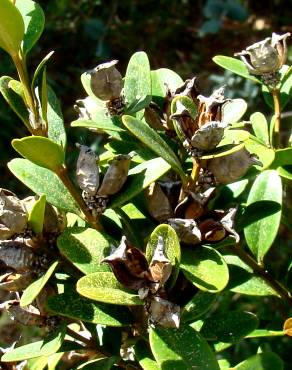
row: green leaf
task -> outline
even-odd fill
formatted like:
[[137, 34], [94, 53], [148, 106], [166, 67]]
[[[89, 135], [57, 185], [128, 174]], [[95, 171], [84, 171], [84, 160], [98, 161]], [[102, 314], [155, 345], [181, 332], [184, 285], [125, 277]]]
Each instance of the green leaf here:
[[47, 307], [49, 311], [56, 315], [68, 317], [72, 319], [98, 324], [117, 327], [130, 325], [131, 321], [131, 315], [129, 310], [125, 307], [100, 303], [84, 298], [72, 291], [73, 292], [67, 292], [50, 297], [47, 302]]
[[88, 274], [99, 271], [100, 266], [100, 262], [105, 256], [109, 255], [113, 244], [115, 244], [114, 240], [105, 233], [86, 227], [73, 227], [71, 228], [66, 228], [64, 232], [58, 237], [57, 242], [58, 247], [61, 253], [74, 264], [74, 266], [85, 274]]
[[150, 329], [150, 345], [153, 353], [156, 360], [163, 370], [187, 370], [191, 369], [202, 370], [219, 370], [219, 366], [217, 362], [214, 354], [204, 338], [196, 331], [192, 327], [185, 325], [178, 330], [174, 329], [169, 329], [157, 327], [154, 329]]
[[224, 132], [224, 136], [223, 138], [218, 145], [218, 149], [219, 148], [225, 145], [238, 144], [243, 142], [249, 139], [250, 135], [250, 134], [248, 131], [244, 130], [230, 129], [226, 129]]
[[254, 338], [271, 337], [280, 336], [284, 336], [285, 334], [284, 330], [278, 331], [273, 331], [265, 329], [256, 329], [247, 335], [246, 338]]
[[287, 166], [283, 167], [279, 167], [278, 166], [277, 171], [280, 176], [289, 180], [292, 180], [292, 166]]
[[233, 343], [238, 341], [247, 335], [254, 330], [255, 330], [258, 325], [258, 321], [257, 316], [249, 312], [239, 311], [229, 311], [221, 314], [213, 315], [205, 320], [200, 332], [205, 338], [209, 340], [220, 341], [226, 343]]
[[66, 330], [66, 325], [62, 324], [59, 328], [55, 330], [45, 338], [42, 340], [11, 349], [11, 350], [3, 355], [1, 359], [2, 362], [14, 362], [42, 356], [48, 356], [52, 354], [57, 352], [61, 346], [65, 336]]
[[8, 163], [8, 167], [13, 174], [29, 188], [37, 194], [39, 195], [46, 194], [47, 201], [60, 209], [79, 215], [82, 215], [77, 204], [59, 178], [51, 171], [36, 165], [25, 159], [19, 158], [15, 158]]
[[42, 357], [38, 357], [30, 359], [27, 361], [28, 369], [31, 370], [43, 370], [47, 365], [48, 361], [48, 357], [44, 356], [40, 356]]
[[36, 297], [37, 297], [48, 281], [54, 272], [58, 264], [58, 261], [55, 261], [49, 268], [44, 275], [39, 278], [27, 287], [23, 292], [22, 297], [21, 295], [20, 306], [22, 307], [26, 306], [32, 303]]
[[215, 149], [210, 154], [208, 153], [204, 154], [200, 159], [204, 160], [221, 157], [229, 155], [238, 151], [244, 148], [245, 147], [245, 143], [243, 143], [236, 145], [230, 144], [219, 146]]
[[116, 279], [113, 273], [109, 272], [98, 272], [91, 274], [87, 275], [78, 280], [77, 285], [77, 291], [82, 295], [88, 298], [101, 302], [113, 304], [124, 305], [141, 305], [144, 303], [137, 295], [132, 293], [132, 291], [124, 288]]
[[238, 256], [230, 254], [229, 256], [228, 254], [223, 256], [225, 261], [228, 265], [230, 278], [226, 290], [231, 290], [232, 292], [254, 296], [267, 296], [274, 295], [278, 296], [278, 293], [274, 291], [272, 287], [265, 282], [261, 277], [255, 276], [251, 268], [242, 261]]
[[15, 150], [24, 157], [32, 162], [37, 165], [48, 169], [57, 173], [65, 162], [65, 154], [62, 147], [51, 140], [47, 138], [39, 136], [30, 136], [19, 139], [15, 139], [12, 141], [12, 145]]
[[265, 352], [263, 353], [257, 354], [245, 360], [239, 364], [234, 367], [234, 370], [282, 370], [284, 369], [283, 362], [275, 353], [269, 352]]
[[183, 248], [182, 253], [181, 268], [186, 278], [201, 290], [215, 293], [224, 289], [228, 282], [229, 276], [227, 265], [220, 253], [213, 248], [204, 246], [205, 247], [187, 248]]
[[261, 140], [264, 144], [268, 146], [270, 145], [269, 136], [268, 124], [266, 119], [264, 115], [263, 114], [259, 112], [254, 112], [250, 117], [251, 124], [254, 132], [257, 138]]
[[118, 118], [116, 116], [112, 117], [108, 116], [105, 109], [100, 109], [93, 112], [90, 112], [91, 120], [89, 120], [79, 119], [72, 122], [71, 125], [73, 127], [85, 127], [96, 130], [97, 132], [102, 133], [106, 133], [110, 135], [111, 135], [113, 130], [119, 132], [124, 133], [128, 132], [123, 128], [122, 128]]
[[124, 89], [124, 93], [127, 106], [127, 112], [130, 113], [136, 112], [148, 106], [151, 101], [151, 82], [150, 67], [148, 58], [146, 52], [135, 52], [129, 61], [125, 77]]
[[171, 165], [171, 166], [181, 177], [183, 179], [185, 178], [185, 174], [177, 157], [170, 147], [166, 143], [159, 135], [158, 133], [143, 122], [131, 116], [126, 115], [121, 118], [124, 124], [130, 132], [151, 149], [158, 155]]
[[47, 114], [48, 126], [48, 137], [56, 143], [59, 144], [64, 150], [66, 147], [66, 133], [64, 125], [64, 121], [60, 104], [59, 100], [51, 87], [48, 84], [47, 88], [48, 98]]
[[135, 357], [138, 359], [139, 363], [143, 370], [159, 370], [161, 369], [157, 363], [149, 352], [147, 344], [141, 340], [135, 345], [134, 349], [135, 351]]
[[213, 57], [213, 61], [217, 64], [223, 68], [228, 70], [240, 76], [258, 83], [261, 83], [260, 80], [249, 74], [248, 70], [244, 63], [240, 60], [230, 57], [220, 55]]
[[232, 124], [237, 122], [242, 118], [245, 113], [247, 109], [247, 103], [242, 99], [233, 99], [231, 100], [226, 102], [222, 107], [222, 119], [221, 121], [226, 124]]
[[159, 69], [151, 71], [151, 77], [152, 97], [153, 101], [154, 101], [162, 107], [164, 99], [166, 96], [167, 89], [168, 87], [171, 91], [175, 91], [178, 87], [182, 86], [184, 82], [180, 76], [172, 70], [165, 68], [161, 68]]
[[51, 56], [53, 55], [54, 51], [52, 51], [46, 55], [39, 64], [36, 69], [34, 73], [34, 74], [31, 85], [32, 90], [34, 89], [37, 84], [38, 80], [39, 80], [39, 76], [41, 75], [43, 70]]
[[25, 56], [35, 44], [41, 35], [43, 31], [45, 22], [45, 16], [43, 11], [39, 4], [33, 1], [29, 0], [16, 0], [16, 6], [20, 12], [22, 16], [24, 23], [25, 28], [22, 49]]
[[29, 114], [24, 102], [22, 98], [10, 87], [10, 83], [14, 81], [11, 77], [7, 76], [2, 76], [0, 79], [0, 91], [6, 101], [10, 106], [12, 109], [23, 122], [28, 129], [30, 128], [29, 118]]
[[[246, 240], [248, 246], [259, 262], [262, 262], [265, 255], [272, 245], [277, 234], [280, 223], [281, 215], [281, 209], [273, 214], [263, 218], [260, 220], [252, 223], [244, 229], [244, 233]], [[248, 196], [247, 205], [250, 205], [260, 201], [272, 201], [279, 204], [281, 207], [282, 203], [282, 187], [281, 180], [277, 172], [273, 170], [266, 170], [259, 175], [255, 181]]]
[[284, 149], [279, 149], [275, 151], [275, 157], [273, 162], [271, 165], [271, 169], [276, 169], [281, 166], [292, 165], [292, 148], [286, 148]]
[[211, 307], [213, 306], [217, 299], [217, 294], [202, 291], [198, 291], [194, 296], [185, 306], [182, 311], [181, 318], [182, 322], [189, 322], [197, 320], [200, 317], [210, 310]]
[[153, 182], [162, 176], [170, 169], [170, 165], [162, 158], [154, 158], [154, 159], [144, 162], [133, 168], [129, 171], [128, 178], [122, 190], [119, 194], [113, 196], [110, 201], [108, 206], [112, 208], [120, 207], [138, 194]]
[[14, 4], [9, 0], [1, 0], [0, 25], [0, 47], [10, 54], [12, 57], [16, 57], [19, 51], [24, 35], [24, 24], [22, 16], [20, 12]]
[[117, 357], [108, 357], [106, 358], [101, 358], [93, 360], [83, 363], [76, 368], [76, 370], [109, 370], [113, 368], [113, 366], [118, 359]]
[[251, 138], [245, 141], [244, 143], [246, 148], [251, 154], [255, 154], [263, 165], [262, 167], [260, 166], [255, 166], [257, 169], [262, 171], [269, 167], [273, 161], [275, 156], [275, 153], [273, 149], [267, 148], [267, 146], [262, 144], [258, 142], [253, 138], [251, 136]]
[[34, 233], [38, 234], [42, 233], [44, 220], [45, 211], [46, 203], [46, 195], [42, 194], [39, 199], [35, 202], [30, 212], [28, 219], [28, 224], [30, 228], [34, 231]]
[[150, 237], [148, 241], [145, 254], [149, 263], [153, 256], [158, 243], [159, 236], [161, 236], [164, 242], [164, 250], [165, 254], [170, 261], [173, 267], [172, 275], [170, 279], [170, 287], [174, 285], [179, 272], [179, 268], [181, 259], [181, 254], [180, 243], [177, 235], [174, 229], [170, 226], [165, 224], [161, 224], [155, 228]]

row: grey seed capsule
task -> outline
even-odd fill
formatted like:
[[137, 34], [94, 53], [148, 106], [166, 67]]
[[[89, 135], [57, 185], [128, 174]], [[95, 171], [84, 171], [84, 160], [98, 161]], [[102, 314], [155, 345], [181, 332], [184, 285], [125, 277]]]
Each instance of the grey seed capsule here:
[[8, 312], [11, 315], [14, 320], [24, 325], [29, 326], [37, 326], [41, 327], [45, 325], [45, 318], [37, 313], [37, 310], [32, 307], [34, 306], [28, 306], [28, 308], [29, 309], [20, 307], [19, 302], [17, 301], [11, 301], [6, 304]]
[[76, 172], [76, 176], [79, 187], [90, 195], [95, 195], [99, 186], [99, 170], [97, 162], [98, 162], [99, 158], [90, 148], [84, 145], [76, 144], [80, 151], [79, 156], [77, 162]]
[[15, 241], [9, 240], [7, 241], [0, 241], [0, 259], [6, 266], [11, 268], [19, 272], [24, 272], [30, 270], [34, 265], [37, 259], [31, 248], [23, 243]]
[[180, 320], [180, 308], [179, 306], [159, 297], [154, 297], [151, 301], [148, 309], [149, 319], [150, 324], [170, 328], [179, 328]]
[[204, 125], [198, 130], [194, 134], [191, 139], [191, 143], [192, 147], [200, 150], [207, 151], [214, 149], [219, 143], [223, 137], [225, 128], [226, 128], [226, 125], [220, 122], [216, 121], [212, 121]]
[[147, 190], [146, 195], [147, 204], [148, 210], [150, 214], [153, 218], [159, 222], [163, 222], [167, 220], [168, 218], [172, 218], [173, 216], [173, 212], [169, 201], [167, 196], [166, 196], [162, 190], [160, 185], [157, 183], [152, 183]]
[[127, 155], [117, 155], [112, 161], [109, 167], [106, 172], [101, 185], [99, 189], [97, 194], [101, 196], [107, 196], [115, 194], [122, 188], [127, 179], [130, 164], [132, 156], [129, 154]]
[[243, 177], [251, 165], [255, 164], [259, 164], [259, 161], [254, 157], [244, 148], [227, 156], [214, 158], [209, 160], [207, 166], [208, 170], [212, 172], [215, 178], [218, 183], [227, 184], [235, 181]]
[[35, 274], [31, 272], [26, 272], [21, 274], [17, 274], [13, 273], [9, 273], [3, 274], [0, 278], [0, 290], [10, 291], [11, 292], [22, 291], [32, 283]]
[[196, 222], [191, 219], [187, 219], [173, 218], [168, 220], [168, 223], [176, 232], [181, 241], [187, 244], [195, 245], [200, 243], [202, 239], [200, 230], [199, 229]]
[[121, 93], [123, 86], [123, 82], [121, 73], [116, 69], [117, 60], [113, 60], [113, 61], [106, 63], [101, 64], [92, 70], [87, 72], [91, 75], [91, 88], [93, 93], [100, 99], [106, 101], [114, 99], [119, 97]]
[[170, 276], [172, 271], [172, 265], [169, 259], [165, 256], [164, 251], [164, 243], [163, 239], [160, 235], [158, 238], [158, 242], [151, 261], [150, 266], [149, 264], [149, 269], [153, 278], [153, 280], [159, 283], [159, 285], [156, 289], [157, 292], [158, 288], [163, 286], [166, 282]]

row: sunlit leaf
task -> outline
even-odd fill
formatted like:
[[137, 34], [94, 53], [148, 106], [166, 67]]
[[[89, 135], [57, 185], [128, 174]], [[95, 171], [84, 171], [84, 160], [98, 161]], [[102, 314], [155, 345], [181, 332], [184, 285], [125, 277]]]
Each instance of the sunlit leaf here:
[[242, 362], [234, 367], [234, 370], [254, 370], [252, 369], [259, 370], [283, 370], [284, 368], [283, 362], [275, 353], [269, 352], [263, 352], [265, 353], [260, 353], [253, 356]]
[[28, 220], [28, 224], [31, 229], [37, 234], [39, 234], [42, 232], [43, 228], [44, 219], [46, 203], [46, 195], [44, 194], [40, 196], [40, 197], [34, 204], [29, 214]]
[[269, 146], [269, 136], [268, 125], [267, 121], [265, 117], [262, 113], [258, 112], [254, 113], [250, 116], [250, 118], [251, 124], [254, 132], [257, 138], [261, 140], [265, 145]]

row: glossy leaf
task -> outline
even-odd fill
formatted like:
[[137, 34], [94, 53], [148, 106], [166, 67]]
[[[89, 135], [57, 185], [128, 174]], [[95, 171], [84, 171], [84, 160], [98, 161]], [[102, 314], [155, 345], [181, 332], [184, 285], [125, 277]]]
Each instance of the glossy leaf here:
[[162, 106], [163, 105], [163, 101], [166, 96], [167, 88], [168, 88], [172, 91], [174, 91], [184, 83], [182, 79], [178, 74], [171, 70], [166, 68], [162, 68], [151, 71], [151, 77], [152, 97], [153, 101]]
[[218, 148], [222, 147], [223, 145], [238, 144], [243, 142], [249, 139], [250, 135], [250, 133], [249, 132], [245, 130], [227, 129], [224, 132], [224, 136], [223, 138], [218, 145], [217, 149]]
[[40, 76], [41, 76], [43, 70], [51, 56], [53, 55], [54, 51], [51, 51], [44, 57], [38, 65], [34, 73], [31, 85], [32, 90], [34, 89], [37, 84], [38, 81]]
[[217, 299], [217, 294], [202, 291], [198, 291], [194, 296], [184, 307], [182, 311], [181, 320], [184, 322], [189, 322], [197, 320], [200, 317], [210, 310], [212, 306], [213, 306]]
[[26, 126], [28, 128], [30, 127], [29, 120], [29, 114], [24, 102], [22, 98], [10, 87], [10, 83], [15, 80], [8, 76], [3, 76], [1, 77], [0, 78], [0, 91], [6, 101], [17, 115], [23, 122]]
[[65, 336], [66, 330], [66, 325], [62, 325], [57, 329], [55, 330], [45, 338], [42, 340], [31, 343], [18, 347], [12, 349], [8, 352], [3, 355], [1, 359], [2, 362], [9, 362], [20, 361], [32, 358], [43, 356], [48, 356], [58, 351], [61, 346]]
[[170, 261], [173, 267], [172, 276], [170, 279], [170, 285], [172, 286], [175, 282], [179, 272], [179, 268], [181, 259], [181, 252], [179, 239], [174, 229], [170, 226], [165, 224], [161, 224], [155, 228], [150, 237], [148, 241], [145, 254], [148, 261], [150, 263], [158, 243], [159, 236], [161, 236], [163, 240], [164, 244], [164, 251], [166, 256]]
[[25, 159], [20, 158], [16, 158], [8, 163], [8, 167], [13, 174], [28, 187], [38, 195], [46, 194], [47, 201], [58, 208], [80, 215], [81, 213], [78, 206], [66, 188], [58, 177], [51, 171], [36, 165]]
[[137, 52], [133, 54], [129, 61], [126, 73], [124, 87], [124, 94], [126, 102], [127, 108], [127, 112], [130, 113], [136, 112], [148, 106], [151, 101], [151, 83], [150, 66], [148, 58], [146, 52]]
[[258, 170], [262, 171], [269, 167], [273, 161], [275, 156], [275, 153], [273, 149], [271, 149], [252, 138], [249, 139], [244, 142], [246, 149], [252, 154], [256, 155], [263, 166], [255, 166]]
[[150, 346], [156, 360], [163, 370], [187, 370], [191, 369], [202, 370], [219, 370], [219, 366], [217, 362], [214, 354], [204, 338], [196, 331], [192, 327], [185, 325], [186, 326], [181, 326], [179, 330], [162, 328], [158, 327], [150, 330]]
[[60, 103], [57, 97], [52, 88], [48, 84], [47, 88], [48, 98], [47, 114], [48, 126], [48, 137], [63, 148], [65, 149], [66, 145], [66, 133], [64, 125], [64, 121]]
[[229, 155], [238, 151], [244, 148], [245, 147], [245, 143], [240, 143], [242, 144], [232, 145], [234, 144], [229, 145], [225, 145], [219, 146], [209, 154], [209, 153], [204, 154], [200, 159], [204, 160], [221, 157]]
[[15, 6], [19, 9], [22, 16], [24, 23], [25, 28], [22, 49], [25, 56], [28, 53], [37, 41], [41, 35], [43, 31], [45, 22], [45, 16], [43, 11], [39, 4], [31, 0], [16, 0]]
[[[277, 234], [280, 223], [281, 215], [281, 209], [273, 214], [263, 218], [260, 220], [252, 223], [245, 228], [244, 232], [247, 244], [250, 249], [256, 257], [259, 262], [262, 262], [265, 255], [272, 245]], [[263, 172], [258, 176], [253, 185], [249, 194], [247, 202], [248, 206], [260, 201], [272, 201], [279, 204], [281, 207], [282, 201], [282, 188], [281, 179], [275, 170], [268, 170]]]
[[127, 131], [123, 128], [122, 128], [117, 117], [110, 117], [110, 116], [106, 114], [106, 110], [102, 109], [99, 109], [90, 114], [91, 118], [91, 120], [89, 120], [79, 119], [72, 122], [71, 125], [73, 127], [85, 127], [96, 130], [98, 132], [111, 134], [113, 130], [114, 131], [121, 132], [125, 132]]
[[0, 25], [0, 47], [2, 48], [12, 56], [14, 57], [18, 54], [24, 35], [24, 24], [22, 16], [20, 12], [14, 4], [9, 0], [1, 0]]
[[101, 302], [120, 305], [140, 305], [144, 303], [138, 296], [131, 291], [124, 288], [116, 279], [113, 273], [109, 272], [99, 272], [91, 274], [85, 276], [80, 279], [77, 284], [77, 291], [82, 295], [88, 298]]
[[227, 265], [223, 258], [218, 251], [210, 247], [203, 246], [205, 247], [187, 248], [183, 248], [182, 253], [181, 268], [186, 278], [201, 290], [212, 292], [217, 292], [223, 290], [228, 283], [229, 275]]
[[273, 163], [272, 162], [271, 167], [272, 169], [276, 169], [279, 167], [288, 165], [292, 165], [292, 148], [286, 148], [284, 149], [279, 149], [275, 151], [275, 157]]
[[48, 281], [54, 272], [58, 264], [58, 261], [55, 261], [49, 268], [44, 275], [39, 278], [27, 287], [23, 292], [20, 302], [20, 306], [24, 307], [32, 303], [36, 297], [37, 297]]
[[47, 308], [52, 314], [68, 317], [75, 320], [79, 320], [92, 323], [116, 327], [125, 326], [129, 325], [131, 322], [131, 315], [128, 309], [122, 306], [99, 303], [82, 297], [78, 294], [72, 291], [73, 292], [67, 292], [50, 297], [47, 302]]
[[60, 251], [73, 265], [85, 274], [88, 274], [99, 271], [100, 266], [100, 262], [105, 256], [109, 255], [112, 247], [115, 242], [106, 233], [98, 231], [97, 230], [85, 227], [75, 227], [69, 228], [69, 227], [57, 238], [57, 244]]
[[278, 292], [274, 291], [272, 287], [266, 283], [266, 281], [259, 277], [255, 276], [251, 268], [243, 262], [240, 258], [235, 255], [228, 254], [230, 255], [223, 255], [224, 259], [228, 265], [230, 278], [226, 290], [230, 290], [237, 293], [244, 294], [252, 296], [267, 296], [274, 295], [278, 296]]
[[46, 203], [46, 195], [44, 194], [40, 196], [40, 197], [34, 204], [30, 212], [28, 219], [28, 224], [30, 228], [34, 231], [34, 233], [38, 234], [42, 233], [44, 220], [45, 211]]
[[134, 349], [135, 351], [135, 356], [139, 362], [139, 363], [143, 370], [159, 370], [161, 369], [156, 361], [154, 360], [152, 355], [150, 354], [148, 349], [146, 343], [141, 340], [135, 345]]
[[283, 167], [279, 167], [278, 166], [277, 171], [280, 176], [289, 180], [292, 180], [292, 166], [287, 166]]
[[232, 124], [237, 122], [242, 118], [245, 113], [247, 109], [247, 103], [242, 99], [233, 99], [231, 100], [226, 102], [222, 107], [222, 122], [226, 124]]
[[166, 143], [159, 135], [158, 133], [143, 122], [133, 117], [125, 115], [122, 119], [124, 124], [130, 132], [151, 149], [158, 155], [171, 165], [172, 168], [183, 178], [185, 178], [185, 174], [177, 157], [170, 147]]
[[76, 368], [76, 370], [109, 370], [113, 368], [113, 366], [118, 359], [117, 357], [108, 357], [106, 358], [101, 358], [93, 360], [83, 363]]
[[263, 114], [259, 112], [255, 112], [257, 113], [253, 113], [250, 117], [251, 124], [254, 132], [257, 138], [261, 140], [265, 145], [269, 146], [269, 133], [267, 120]]
[[119, 194], [113, 196], [110, 201], [109, 207], [114, 208], [119, 207], [126, 203], [138, 194], [153, 182], [162, 176], [170, 169], [170, 165], [162, 158], [155, 158], [145, 162], [129, 170], [128, 178], [122, 190]]
[[217, 64], [223, 68], [228, 70], [240, 76], [258, 83], [261, 83], [258, 79], [251, 75], [249, 73], [246, 66], [245, 65], [241, 60], [226, 56], [219, 55], [212, 58], [213, 61]]
[[205, 338], [209, 340], [220, 341], [226, 343], [233, 343], [238, 341], [244, 337], [257, 328], [258, 324], [258, 320], [255, 314], [243, 311], [230, 311], [224, 313], [218, 314], [213, 315], [205, 320], [200, 332]]
[[52, 171], [57, 172], [61, 168], [65, 161], [65, 154], [62, 147], [51, 140], [47, 138], [39, 136], [31, 136], [20, 139], [15, 139], [12, 141], [12, 145], [15, 150], [24, 157], [32, 162], [37, 165], [48, 169]]
[[265, 353], [260, 353], [253, 356], [242, 362], [234, 367], [234, 370], [254, 370], [252, 369], [261, 370], [283, 370], [284, 368], [283, 362], [275, 353], [269, 352], [263, 352]]

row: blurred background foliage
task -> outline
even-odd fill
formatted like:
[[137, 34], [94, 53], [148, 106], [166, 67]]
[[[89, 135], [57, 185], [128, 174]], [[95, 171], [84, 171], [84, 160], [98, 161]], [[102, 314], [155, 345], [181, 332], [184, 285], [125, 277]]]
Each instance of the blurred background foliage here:
[[[152, 68], [168, 67], [176, 71], [184, 78], [198, 76], [198, 84], [204, 94], [209, 94], [216, 86], [227, 85], [226, 94], [230, 97], [242, 97], [248, 101], [250, 111], [259, 110], [269, 112], [263, 103], [257, 86], [228, 72], [224, 72], [212, 62], [212, 57], [217, 54], [230, 55], [248, 45], [269, 36], [272, 31], [280, 33], [292, 31], [291, 19], [292, 15], [292, 0], [268, 0], [264, 3], [250, 0], [156, 0], [81, 0], [77, 1], [63, 0], [38, 0], [46, 14], [46, 26], [40, 41], [30, 54], [28, 62], [31, 74], [41, 59], [51, 50], [55, 51], [48, 68], [50, 83], [61, 100], [67, 127], [76, 116], [73, 107], [75, 101], [85, 95], [80, 82], [80, 74], [106, 60], [119, 59], [119, 69], [124, 73], [130, 56], [136, 51], [143, 50], [148, 53]], [[1, 97], [0, 104], [1, 135], [0, 144], [0, 168], [2, 175], [2, 186], [17, 190], [20, 196], [25, 191], [9, 172], [6, 166], [7, 161], [16, 155], [10, 145], [11, 138], [26, 135], [25, 129]], [[1, 49], [0, 56], [0, 74], [15, 76], [15, 71], [9, 57]], [[86, 141], [84, 130], [69, 130], [69, 134], [74, 135], [73, 140]], [[292, 59], [292, 50], [290, 46], [290, 62]]]

